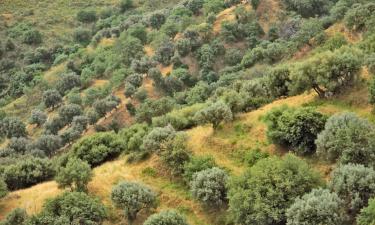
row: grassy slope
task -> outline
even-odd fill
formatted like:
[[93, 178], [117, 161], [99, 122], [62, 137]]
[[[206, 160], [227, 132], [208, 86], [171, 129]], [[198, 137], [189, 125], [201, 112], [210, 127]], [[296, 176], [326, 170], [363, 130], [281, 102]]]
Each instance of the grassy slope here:
[[[319, 100], [314, 93], [310, 93], [278, 100], [252, 112], [239, 115], [233, 122], [225, 124], [220, 130], [214, 133], [210, 126], [200, 126], [187, 131], [189, 138], [189, 146], [195, 155], [212, 155], [220, 166], [225, 168], [235, 175], [241, 174], [245, 169], [240, 159], [245, 152], [255, 148], [260, 148], [278, 155], [286, 152], [267, 142], [266, 135], [266, 126], [260, 118], [272, 108], [285, 104], [292, 106], [308, 105], [317, 107], [319, 111], [328, 114], [344, 111], [352, 111], [375, 122], [375, 118], [371, 112], [371, 108], [367, 103], [368, 92], [364, 81], [358, 88], [354, 88], [338, 98], [327, 100]], [[105, 224], [119, 224], [122, 220], [121, 212], [114, 210], [111, 205], [109, 197], [112, 186], [121, 179], [143, 182], [152, 187], [159, 195], [160, 205], [157, 210], [168, 208], [176, 208], [186, 215], [191, 225], [219, 224], [221, 212], [208, 212], [200, 206], [197, 202], [192, 200], [187, 188], [180, 183], [171, 180], [168, 174], [161, 165], [158, 158], [154, 157], [144, 162], [136, 164], [125, 164], [125, 156], [114, 161], [106, 163], [93, 170], [95, 175], [89, 186], [89, 193], [99, 197], [109, 208], [111, 212], [109, 221]], [[13, 209], [17, 207], [22, 207], [32, 214], [40, 210], [45, 199], [55, 196], [61, 192], [54, 181], [36, 185], [30, 188], [13, 192], [0, 201], [0, 219]], [[361, 38], [353, 34], [349, 34], [339, 23], [326, 31], [330, 35], [339, 32], [344, 34], [351, 43], [357, 42]], [[312, 166], [326, 175], [330, 172], [331, 166], [312, 157], [307, 159]], [[27, 102], [26, 97], [22, 97], [10, 106], [12, 111], [16, 109], [17, 102]], [[154, 93], [150, 81], [145, 81], [144, 86], [150, 93]], [[55, 70], [59, 70], [58, 66], [50, 70], [45, 76], [53, 79]], [[275, 0], [263, 1], [272, 5], [271, 10], [278, 6]], [[141, 224], [148, 214], [144, 213], [138, 219], [137, 224]], [[145, 50], [148, 55], [153, 55], [153, 49], [146, 45]], [[101, 85], [107, 81], [99, 80], [92, 85]], [[171, 68], [163, 67], [163, 74], [170, 72]], [[365, 69], [362, 74], [364, 78], [369, 77]], [[270, 24], [265, 21], [262, 25], [265, 29]], [[7, 11], [7, 7], [0, 9], [0, 14]], [[21, 7], [27, 7], [22, 2], [17, 0]], [[60, 4], [67, 1], [60, 0], [55, 3]], [[5, 5], [10, 4], [11, 0], [6, 0]], [[117, 115], [119, 111], [108, 116]], [[22, 110], [18, 114], [23, 115]], [[260, 8], [266, 10], [265, 6]], [[76, 14], [72, 12], [70, 16]], [[63, 7], [70, 4], [66, 3]], [[121, 93], [121, 89], [117, 92]]]

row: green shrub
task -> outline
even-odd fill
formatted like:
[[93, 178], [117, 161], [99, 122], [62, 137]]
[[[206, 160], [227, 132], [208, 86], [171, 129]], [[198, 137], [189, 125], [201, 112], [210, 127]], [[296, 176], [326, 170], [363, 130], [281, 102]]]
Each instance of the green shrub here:
[[73, 35], [73, 40], [80, 44], [84, 45], [84, 46], [89, 44], [91, 39], [91, 37], [92, 35], [90, 30], [80, 27], [75, 29]]
[[326, 118], [325, 116], [311, 108], [298, 108], [296, 109], [285, 107], [275, 108], [265, 115], [265, 120], [268, 126], [267, 133], [269, 140], [278, 145], [292, 148], [292, 151], [300, 155], [305, 155], [314, 153], [316, 149], [315, 140], [320, 132], [324, 129]]
[[230, 108], [224, 103], [221, 101], [217, 101], [219, 102], [213, 103], [207, 107], [197, 112], [194, 117], [197, 122], [201, 124], [210, 123], [211, 123], [215, 131], [219, 126], [222, 121], [228, 122], [233, 119], [233, 115]]
[[201, 171], [215, 167], [216, 167], [216, 164], [214, 158], [211, 156], [192, 156], [189, 161], [184, 164], [184, 172], [183, 176], [186, 182], [188, 183], [192, 181], [193, 177], [194, 174]]
[[78, 21], [85, 23], [89, 23], [94, 22], [97, 20], [97, 16], [95, 11], [93, 10], [81, 10], [77, 13], [77, 17], [76, 15]]
[[167, 210], [151, 215], [144, 223], [144, 225], [188, 225], [188, 224], [185, 218], [178, 213], [177, 211], [173, 210]]
[[285, 223], [286, 219], [286, 211], [293, 203], [297, 197], [309, 192], [320, 185], [322, 181], [318, 174], [309, 168], [307, 163], [296, 157], [289, 154], [281, 159], [276, 157], [270, 157], [259, 161], [242, 176], [230, 184], [229, 197], [229, 211], [235, 223], [240, 225], [255, 224], [272, 224]]
[[312, 192], [304, 195], [300, 198], [297, 198], [287, 211], [287, 225], [299, 225], [303, 224], [318, 225], [324, 224], [325, 225], [340, 225], [344, 224], [345, 218], [345, 213], [342, 207], [343, 201], [338, 197], [336, 193], [332, 193], [328, 190], [322, 189], [314, 189]]
[[123, 210], [125, 215], [130, 225], [136, 218], [140, 210], [145, 209], [154, 208], [156, 205], [156, 194], [152, 190], [145, 186], [141, 184], [130, 182], [121, 182], [112, 188], [111, 198], [117, 208]]
[[355, 113], [345, 113], [335, 114], [328, 119], [324, 129], [318, 136], [316, 140], [317, 150], [318, 155], [332, 162], [337, 161], [341, 163], [356, 163], [370, 166], [374, 166], [375, 149], [374, 136], [375, 134], [373, 125], [368, 120], [359, 118]]
[[225, 171], [216, 167], [212, 167], [214, 168], [204, 170], [193, 174], [193, 177], [190, 186], [193, 197], [200, 201], [200, 202], [206, 206], [215, 207], [219, 207], [223, 205], [226, 201], [227, 191], [227, 181], [228, 177]]
[[357, 224], [360, 225], [371, 225], [375, 223], [375, 199], [373, 198], [369, 200], [368, 205], [368, 206], [362, 209], [358, 217], [357, 218]]
[[72, 157], [76, 157], [82, 160], [86, 161], [92, 166], [96, 166], [102, 163], [119, 155], [124, 149], [122, 142], [114, 132], [106, 132], [104, 133], [97, 133], [91, 136], [85, 137], [81, 139], [76, 143], [72, 147], [70, 153]]
[[87, 190], [87, 185], [90, 180], [91, 180], [93, 175], [89, 164], [79, 159], [74, 158], [70, 158], [67, 162], [65, 166], [66, 167], [62, 167], [58, 168], [55, 179], [59, 186], [59, 188], [64, 188], [68, 187], [72, 190], [79, 191], [83, 191]]

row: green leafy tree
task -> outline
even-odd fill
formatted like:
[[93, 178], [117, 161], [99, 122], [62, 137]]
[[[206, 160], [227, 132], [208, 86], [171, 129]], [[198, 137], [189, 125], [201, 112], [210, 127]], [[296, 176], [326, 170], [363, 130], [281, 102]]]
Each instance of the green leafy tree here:
[[200, 202], [206, 206], [210, 206], [219, 207], [223, 205], [226, 202], [227, 190], [226, 186], [228, 177], [225, 171], [216, 167], [212, 167], [214, 168], [204, 170], [194, 174], [191, 182], [190, 187], [193, 197], [200, 201]]
[[32, 144], [32, 148], [34, 149], [41, 150], [48, 156], [51, 157], [58, 149], [62, 147], [62, 140], [59, 136], [55, 135], [42, 135]]
[[43, 94], [43, 101], [44, 105], [48, 108], [52, 107], [53, 110], [57, 105], [61, 103], [62, 99], [61, 95], [60, 94], [57, 90], [52, 89], [45, 91]]
[[322, 225], [320, 224], [329, 225], [342, 225], [345, 220], [345, 213], [342, 207], [343, 201], [338, 197], [336, 193], [332, 193], [328, 190], [324, 189], [315, 189], [309, 193], [304, 195], [300, 198], [297, 198], [293, 204], [289, 208], [286, 213], [287, 217], [287, 225]]
[[74, 104], [67, 104], [69, 105], [65, 105], [60, 108], [58, 114], [59, 112], [59, 116], [64, 124], [70, 124], [73, 120], [74, 117], [79, 116], [82, 114], [82, 110], [81, 106]]
[[290, 82], [289, 74], [290, 76], [290, 71], [287, 65], [280, 65], [282, 66], [277, 66], [272, 68], [271, 70], [266, 73], [266, 83], [267, 85], [271, 95], [276, 98], [284, 96], [288, 96], [289, 91], [288, 89], [288, 85]]
[[44, 124], [47, 120], [47, 115], [43, 112], [39, 110], [33, 110], [31, 113], [31, 115], [29, 119], [29, 123], [32, 124], [37, 124], [35, 125], [40, 126]]
[[111, 198], [117, 208], [124, 210], [124, 213], [130, 225], [135, 220], [138, 213], [142, 210], [146, 210], [152, 208], [156, 206], [156, 194], [152, 190], [145, 186], [141, 184], [130, 182], [122, 182], [113, 187], [111, 195]]
[[226, 104], [221, 101], [217, 101], [219, 102], [213, 103], [204, 109], [201, 110], [197, 112], [195, 116], [195, 120], [202, 124], [207, 123], [211, 123], [213, 126], [214, 130], [216, 130], [220, 124], [220, 123], [224, 121], [227, 122], [232, 120], [233, 119], [233, 115], [230, 109]]
[[187, 146], [187, 137], [185, 133], [177, 133], [175, 137], [166, 141], [162, 145], [162, 149], [160, 154], [161, 156], [162, 161], [168, 166], [171, 171], [173, 175], [180, 175], [183, 173], [184, 165], [190, 158], [191, 154]]
[[321, 15], [328, 12], [329, 8], [332, 4], [335, 1], [327, 0], [329, 1], [321, 0], [307, 0], [303, 1], [297, 0], [283, 0], [284, 4], [286, 5], [288, 9], [296, 11], [296, 12], [305, 17], [313, 17], [316, 15]]
[[168, 141], [172, 139], [176, 136], [176, 132], [174, 128], [171, 126], [168, 126], [164, 127], [157, 127], [152, 130], [144, 137], [142, 145], [142, 149], [146, 150], [148, 152], [160, 152], [162, 149], [162, 147], [166, 141]]
[[315, 143], [314, 143], [317, 136], [324, 128], [326, 117], [320, 113], [311, 108], [290, 108], [286, 106], [281, 106], [283, 107], [275, 108], [265, 115], [265, 120], [268, 126], [267, 137], [274, 143], [286, 147], [290, 147], [295, 152], [301, 155], [310, 154], [314, 153], [316, 149]]
[[89, 44], [92, 36], [92, 34], [90, 30], [82, 27], [79, 27], [75, 29], [73, 33], [73, 40], [76, 42], [85, 46]]
[[344, 112], [344, 113], [335, 114], [328, 119], [324, 129], [317, 137], [316, 141], [317, 151], [318, 155], [332, 162], [337, 161], [344, 164], [349, 163], [356, 163], [370, 166], [374, 166], [375, 154], [375, 128], [368, 120], [360, 118], [355, 114], [353, 113]]
[[30, 45], [36, 45], [42, 43], [42, 35], [38, 30], [34, 29], [30, 29], [23, 33], [22, 40], [23, 38], [23, 43], [29, 44]]
[[132, 36], [128, 35], [121, 35], [119, 39], [116, 43], [116, 49], [118, 49], [120, 55], [123, 60], [124, 64], [130, 66], [133, 59], [140, 59], [143, 55], [143, 46], [141, 40]]
[[313, 89], [321, 98], [337, 94], [344, 88], [353, 84], [357, 80], [359, 71], [361, 67], [360, 58], [357, 51], [346, 48], [341, 48], [332, 52], [328, 51], [321, 53], [302, 62], [297, 64], [290, 74], [291, 82], [290, 89], [293, 94], [299, 93]]
[[77, 17], [76, 15], [78, 21], [85, 23], [89, 23], [94, 22], [97, 20], [97, 16], [95, 11], [93, 10], [81, 10], [77, 13]]
[[156, 214], [151, 215], [144, 223], [144, 225], [188, 225], [188, 224], [185, 218], [178, 213], [177, 211], [173, 210], [164, 210], [166, 211], [162, 211]]
[[20, 154], [24, 154], [28, 149], [30, 142], [30, 140], [26, 138], [22, 137], [18, 137], [20, 138], [11, 138], [9, 143], [7, 147], [14, 150], [16, 153]]
[[56, 89], [58, 90], [61, 95], [65, 95], [66, 93], [74, 88], [82, 86], [81, 85], [81, 81], [79, 76], [74, 73], [67, 73], [69, 74], [64, 74], [62, 75], [60, 80], [58, 81], [56, 85]]
[[133, 0], [121, 0], [120, 2], [120, 6], [119, 4], [121, 12], [125, 12], [130, 9], [134, 7], [133, 2]]
[[76, 158], [70, 158], [66, 164], [65, 167], [60, 167], [57, 172], [55, 179], [61, 189], [62, 188], [70, 187], [71, 190], [80, 191], [86, 191], [87, 189], [87, 185], [91, 180], [93, 175], [91, 169], [90, 165], [86, 162]]
[[2, 178], [1, 180], [0, 178], [0, 199], [4, 197], [8, 194], [8, 190], [7, 185]]
[[166, 42], [164, 42], [157, 50], [154, 57], [156, 60], [164, 65], [169, 65], [171, 62], [172, 57], [174, 56], [175, 48], [173, 43], [168, 41]]
[[375, 199], [373, 198], [369, 200], [368, 205], [367, 207], [363, 208], [357, 218], [357, 224], [360, 225], [371, 225], [375, 223]]
[[348, 164], [346, 165], [342, 165], [336, 168], [331, 174], [331, 179], [328, 185], [328, 187], [340, 197], [344, 202], [343, 206], [347, 211], [350, 216], [350, 219], [353, 220], [360, 211], [360, 209], [367, 206], [368, 201], [371, 197], [375, 196], [375, 173], [374, 169], [366, 167], [362, 165], [354, 164]]
[[15, 208], [17, 209], [12, 210], [6, 217], [1, 223], [0, 221], [0, 225], [24, 225], [27, 220], [28, 216], [27, 215], [26, 210], [19, 208]]
[[187, 161], [184, 165], [184, 172], [183, 176], [186, 182], [188, 183], [192, 181], [193, 177], [194, 174], [198, 172], [216, 167], [216, 164], [214, 158], [211, 156], [192, 156], [189, 161]]
[[162, 11], [156, 11], [151, 14], [149, 18], [149, 23], [152, 28], [156, 29], [160, 29], [160, 28], [166, 21], [166, 16], [164, 12]]
[[50, 224], [70, 224], [91, 225], [95, 224], [99, 225], [103, 224], [104, 220], [107, 218], [107, 214], [105, 206], [101, 203], [99, 199], [94, 198], [82, 192], [66, 192], [54, 198], [49, 200], [44, 204], [42, 212], [30, 219], [31, 225]]
[[322, 181], [318, 174], [309, 168], [306, 162], [292, 155], [288, 154], [281, 159], [277, 157], [270, 157], [259, 161], [252, 167], [241, 177], [230, 184], [229, 199], [229, 211], [235, 223], [240, 225], [257, 224], [261, 224], [268, 225], [282, 223], [286, 223], [286, 211], [293, 203], [297, 197], [309, 192], [313, 189], [321, 185]]
[[4, 136], [8, 138], [17, 137], [24, 137], [27, 135], [26, 126], [20, 119], [13, 117], [5, 117], [4, 119], [0, 121], [0, 136]]

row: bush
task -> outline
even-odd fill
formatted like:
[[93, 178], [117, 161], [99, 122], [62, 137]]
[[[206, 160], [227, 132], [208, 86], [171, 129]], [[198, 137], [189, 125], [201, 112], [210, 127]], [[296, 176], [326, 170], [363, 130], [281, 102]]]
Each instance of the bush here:
[[135, 219], [137, 215], [140, 210], [152, 208], [156, 206], [156, 194], [152, 190], [145, 186], [137, 183], [129, 182], [122, 182], [113, 187], [111, 195], [111, 198], [118, 209], [124, 210], [125, 215], [128, 220], [130, 225]]
[[[375, 53], [372, 53], [374, 54], [369, 55], [366, 60], [365, 63], [367, 66], [370, 72], [374, 74], [375, 76]], [[375, 95], [373, 95], [371, 96], [375, 96]]]
[[27, 31], [23, 34], [23, 42], [30, 45], [34, 45], [42, 43], [42, 37], [41, 33], [38, 30], [32, 29]]
[[18, 162], [15, 164], [10, 165], [5, 167], [3, 173], [4, 180], [10, 190], [15, 190], [32, 186], [33, 185], [47, 180], [53, 177], [54, 173], [50, 160], [46, 159], [34, 158], [33, 157]]
[[13, 210], [6, 216], [6, 217], [1, 223], [0, 221], [0, 225], [24, 225], [24, 224], [26, 221], [28, 216], [27, 215], [26, 210], [18, 208], [17, 208]]
[[6, 117], [2, 120], [0, 120], [0, 137], [3, 136], [8, 137], [6, 138], [19, 137], [23, 137], [27, 136], [26, 126], [20, 119], [13, 117]]
[[57, 117], [53, 117], [47, 121], [44, 125], [45, 130], [45, 134], [48, 134], [57, 135], [60, 129], [61, 129], [65, 126], [64, 125], [60, 117], [56, 116]]
[[73, 191], [86, 191], [87, 189], [87, 185], [91, 180], [93, 175], [89, 164], [79, 159], [74, 158], [70, 158], [67, 162], [65, 166], [66, 167], [59, 167], [55, 179], [59, 186], [59, 188], [64, 188], [68, 187]]
[[314, 56], [303, 62], [297, 64], [291, 72], [291, 81], [290, 89], [293, 94], [301, 93], [302, 92], [313, 89], [322, 98], [340, 93], [344, 88], [354, 84], [358, 77], [358, 73], [361, 67], [361, 63], [359, 53], [353, 50], [346, 48], [341, 48], [333, 52], [329, 51]]
[[4, 197], [8, 194], [8, 190], [7, 185], [2, 178], [1, 180], [0, 178], [0, 199]]
[[79, 88], [81, 85], [81, 81], [79, 76], [74, 73], [67, 73], [69, 74], [64, 74], [62, 75], [60, 80], [57, 82], [56, 87], [56, 88], [62, 96], [66, 94], [68, 94], [66, 93], [74, 88]]
[[174, 50], [175, 52], [174, 45], [172, 42], [164, 42], [157, 50], [155, 53], [155, 56], [154, 56], [156, 60], [164, 65], [169, 65], [171, 62], [171, 60], [174, 55]]
[[208, 15], [211, 13], [216, 14], [225, 9], [224, 1], [222, 0], [211, 0], [209, 1], [205, 1], [205, 3], [203, 5], [204, 14], [207, 16]]
[[166, 21], [166, 16], [164, 12], [162, 11], [155, 11], [157, 12], [153, 12], [149, 17], [149, 24], [152, 28], [156, 29], [160, 29], [160, 28]]
[[181, 175], [184, 171], [184, 164], [190, 159], [191, 153], [188, 149], [187, 144], [187, 138], [185, 133], [177, 133], [175, 137], [169, 140], [168, 140], [163, 144], [161, 153], [160, 153], [162, 161], [167, 165], [172, 173], [172, 175]]
[[353, 220], [359, 212], [361, 208], [366, 207], [369, 199], [375, 195], [375, 171], [371, 168], [364, 167], [363, 165], [350, 164], [337, 167], [331, 174], [331, 179], [328, 186], [334, 192], [341, 198], [344, 202], [343, 206], [347, 211]]
[[176, 47], [177, 51], [180, 55], [180, 56], [184, 56], [183, 57], [189, 54], [191, 50], [191, 45], [189, 40], [185, 38], [181, 38], [183, 39], [179, 39], [176, 43]]
[[82, 192], [66, 192], [54, 198], [49, 200], [45, 203], [43, 207], [43, 211], [29, 220], [30, 225], [49, 224], [80, 224], [85, 225], [98, 224], [98, 225], [102, 224], [107, 215], [105, 206], [101, 203], [99, 199], [94, 198]]
[[375, 199], [373, 198], [369, 200], [368, 205], [367, 207], [363, 208], [357, 218], [357, 224], [360, 225], [371, 225], [375, 223]]
[[46, 122], [47, 118], [47, 115], [43, 112], [39, 110], [33, 110], [31, 113], [31, 115], [29, 119], [29, 123], [32, 124], [37, 124], [35, 125], [40, 126], [42, 125]]
[[72, 157], [76, 157], [82, 160], [88, 162], [92, 166], [96, 166], [107, 160], [111, 159], [119, 155], [124, 149], [124, 147], [121, 141], [118, 137], [114, 132], [107, 132], [103, 133], [98, 133], [81, 139], [76, 143], [72, 147], [70, 153]]
[[79, 116], [82, 114], [82, 110], [81, 106], [74, 104], [67, 104], [69, 105], [65, 105], [60, 108], [58, 113], [61, 120], [63, 124], [70, 124], [73, 120], [74, 117]]
[[241, 177], [230, 184], [229, 199], [229, 211], [235, 223], [240, 225], [255, 224], [272, 224], [285, 223], [286, 219], [286, 211], [293, 203], [297, 197], [309, 192], [320, 185], [322, 181], [318, 174], [311, 170], [305, 162], [292, 155], [288, 154], [281, 159], [276, 157], [270, 157], [259, 161], [252, 167]]
[[332, 116], [328, 119], [324, 129], [318, 136], [316, 141], [317, 151], [318, 155], [332, 162], [337, 161], [344, 164], [349, 163], [356, 163], [370, 166], [374, 166], [375, 154], [375, 142], [374, 144], [375, 136], [374, 127], [368, 120], [360, 118], [353, 113], [340, 113]]
[[161, 128], [162, 127], [157, 127], [155, 128], [144, 137], [142, 145], [142, 149], [148, 152], [160, 152], [164, 143], [174, 138], [176, 134], [176, 132], [173, 127], [169, 126], [168, 126]]
[[226, 104], [221, 101], [217, 101], [219, 102], [213, 103], [204, 109], [203, 109], [199, 111], [195, 114], [195, 120], [202, 124], [207, 123], [211, 123], [213, 126], [214, 130], [216, 130], [220, 124], [220, 123], [224, 121], [226, 122], [230, 121], [234, 118], [230, 109]]
[[229, 66], [233, 66], [239, 64], [241, 61], [243, 57], [243, 55], [240, 50], [234, 49], [229, 49], [226, 53], [225, 57], [225, 61]]
[[336, 193], [332, 193], [328, 190], [322, 189], [315, 189], [310, 193], [306, 194], [301, 197], [303, 198], [297, 198], [287, 211], [287, 225], [302, 225], [300, 224], [319, 225], [323, 224], [326, 225], [342, 225], [345, 220], [345, 213], [342, 208], [343, 201], [338, 197]]
[[280, 66], [272, 67], [266, 74], [266, 84], [270, 92], [271, 96], [276, 98], [284, 96], [288, 96], [288, 85], [290, 82], [289, 74], [290, 76], [290, 71], [287, 65], [282, 65]]
[[88, 23], [95, 22], [97, 20], [97, 16], [95, 11], [93, 10], [80, 10], [77, 14], [77, 20], [84, 23]]
[[184, 172], [183, 176], [185, 180], [187, 183], [191, 182], [195, 173], [205, 170], [210, 169], [216, 166], [216, 164], [214, 158], [211, 156], [192, 156], [189, 161], [184, 164]]
[[185, 218], [178, 213], [177, 211], [173, 210], [166, 210], [159, 213], [151, 215], [144, 223], [144, 225], [188, 225], [188, 224]]
[[304, 17], [313, 17], [316, 15], [321, 15], [328, 12], [330, 6], [332, 5], [333, 1], [329, 0], [328, 1], [322, 0], [309, 0], [305, 1], [293, 0], [283, 0], [284, 4], [286, 5], [288, 9], [296, 11], [298, 13]]
[[62, 98], [60, 94], [57, 90], [51, 89], [46, 91], [43, 94], [43, 101], [44, 105], [48, 108], [52, 107], [53, 110], [60, 102], [61, 104]]
[[141, 151], [141, 147], [143, 142], [144, 137], [148, 134], [149, 130], [149, 127], [145, 124], [135, 124], [127, 128], [122, 129], [119, 133], [119, 137], [123, 140], [125, 151], [129, 153], [132, 152], [137, 152]]
[[91, 37], [92, 35], [90, 30], [80, 27], [81, 28], [77, 28], [74, 30], [73, 37], [74, 41], [75, 41], [85, 46], [89, 44], [91, 40]]
[[15, 152], [19, 154], [24, 154], [28, 149], [30, 142], [30, 140], [26, 138], [22, 137], [18, 138], [11, 138], [9, 143], [7, 147], [11, 149]]
[[120, 2], [120, 6], [119, 4], [121, 12], [124, 12], [132, 8], [133, 8], [133, 0], [121, 0]]
[[228, 178], [226, 172], [221, 169], [214, 167], [215, 168], [208, 169], [195, 173], [191, 182], [190, 186], [193, 197], [200, 201], [200, 202], [206, 206], [215, 207], [219, 207], [223, 205], [226, 201], [227, 191], [226, 184]]
[[374, 16], [375, 8], [375, 4], [373, 3], [369, 3], [367, 4], [354, 4], [348, 11], [345, 15], [344, 21], [347, 27], [351, 29], [356, 31], [360, 31], [366, 28], [370, 28], [371, 27], [368, 23], [371, 19], [375, 18]]
[[32, 145], [31, 149], [44, 151], [43, 152], [48, 156], [51, 157], [58, 149], [62, 147], [62, 140], [59, 136], [55, 135], [41, 135]]
[[269, 140], [276, 144], [286, 147], [290, 147], [296, 153], [300, 155], [313, 154], [316, 149], [315, 143], [314, 143], [317, 136], [324, 128], [326, 117], [320, 113], [311, 108], [299, 108], [295, 109], [284, 106], [279, 108], [275, 108], [266, 114], [265, 119], [268, 126], [267, 133]]
[[250, 151], [246, 153], [243, 160], [249, 168], [253, 166], [259, 161], [266, 158], [270, 157], [270, 154], [268, 152], [264, 151], [261, 150], [257, 148], [258, 149], [254, 149], [248, 150]]

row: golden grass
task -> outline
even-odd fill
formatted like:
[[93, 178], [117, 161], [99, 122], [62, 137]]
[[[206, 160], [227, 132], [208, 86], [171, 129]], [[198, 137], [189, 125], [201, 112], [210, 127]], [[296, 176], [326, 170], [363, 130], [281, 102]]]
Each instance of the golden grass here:
[[147, 56], [152, 57], [155, 53], [154, 49], [149, 45], [145, 45], [144, 48], [144, 50]]
[[344, 24], [341, 22], [342, 23], [337, 23], [331, 26], [325, 31], [327, 35], [331, 37], [337, 34], [337, 33], [341, 33], [346, 39], [349, 43], [356, 43], [362, 40], [362, 36], [361, 33], [353, 32], [346, 28]]
[[92, 83], [91, 87], [101, 87], [106, 85], [109, 84], [109, 80], [100, 79], [96, 79], [92, 81]]
[[158, 67], [163, 76], [167, 76], [169, 74], [173, 71], [173, 66], [172, 64], [167, 66], [166, 66], [159, 64]]
[[52, 197], [57, 195], [62, 192], [57, 188], [57, 184], [52, 181], [51, 182], [47, 182], [39, 184], [29, 188], [12, 192], [4, 198], [0, 200], [0, 220], [4, 218], [6, 214], [10, 212], [16, 208], [25, 208], [28, 214], [34, 214], [40, 211], [45, 200]]

